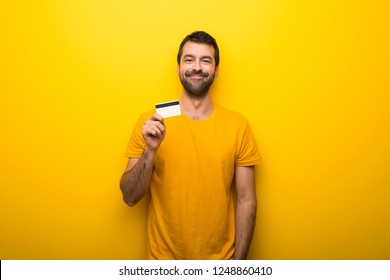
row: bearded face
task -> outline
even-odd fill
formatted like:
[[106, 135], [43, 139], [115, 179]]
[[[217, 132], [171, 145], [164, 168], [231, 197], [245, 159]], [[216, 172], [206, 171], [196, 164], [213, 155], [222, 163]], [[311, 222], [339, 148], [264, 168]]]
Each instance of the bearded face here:
[[183, 47], [183, 51], [178, 70], [179, 77], [185, 91], [189, 95], [193, 97], [201, 97], [207, 94], [214, 80], [218, 73], [218, 69], [215, 65], [214, 53], [214, 49], [211, 45], [188, 42]]
[[181, 74], [180, 77], [181, 84], [182, 84], [186, 92], [190, 95], [194, 96], [199, 97], [203, 96], [207, 94], [210, 88], [213, 83], [215, 75], [214, 74], [209, 74], [209, 73], [202, 70], [187, 70], [187, 71]]

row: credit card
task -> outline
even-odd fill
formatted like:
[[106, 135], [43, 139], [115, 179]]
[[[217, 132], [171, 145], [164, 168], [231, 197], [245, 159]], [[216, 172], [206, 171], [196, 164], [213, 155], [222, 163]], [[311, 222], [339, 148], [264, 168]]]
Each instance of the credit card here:
[[156, 112], [164, 118], [165, 118], [182, 115], [181, 114], [181, 112], [179, 102], [180, 101], [177, 100], [173, 101], [166, 102], [162, 103], [159, 103], [155, 105], [156, 109]]

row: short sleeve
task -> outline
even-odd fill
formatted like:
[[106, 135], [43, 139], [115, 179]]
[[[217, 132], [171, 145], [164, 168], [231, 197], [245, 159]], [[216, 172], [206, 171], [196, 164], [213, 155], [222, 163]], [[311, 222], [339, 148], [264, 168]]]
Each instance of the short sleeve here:
[[147, 118], [146, 114], [141, 114], [143, 115], [140, 115], [136, 124], [132, 132], [125, 155], [126, 157], [133, 158], [140, 158], [142, 155], [144, 151], [146, 144], [142, 135], [142, 128]]
[[241, 143], [239, 148], [238, 155], [236, 162], [237, 167], [238, 166], [251, 166], [260, 163], [261, 159], [260, 153], [253, 133], [251, 128], [248, 122], [246, 122], [246, 126], [243, 134]]

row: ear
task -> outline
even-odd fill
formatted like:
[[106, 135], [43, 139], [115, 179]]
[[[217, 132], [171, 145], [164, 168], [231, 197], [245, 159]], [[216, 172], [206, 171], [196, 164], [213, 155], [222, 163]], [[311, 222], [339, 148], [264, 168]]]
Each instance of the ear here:
[[180, 71], [180, 66], [178, 65], [176, 70], [177, 74], [178, 76], [180, 72], [179, 69]]
[[215, 72], [215, 77], [218, 77], [219, 73], [219, 67], [216, 67]]

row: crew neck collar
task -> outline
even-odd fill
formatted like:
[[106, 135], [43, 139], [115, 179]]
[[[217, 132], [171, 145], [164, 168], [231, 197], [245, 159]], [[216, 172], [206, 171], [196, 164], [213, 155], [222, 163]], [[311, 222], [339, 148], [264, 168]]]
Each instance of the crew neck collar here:
[[193, 119], [187, 116], [182, 112], [182, 118], [189, 122], [194, 123], [204, 123], [209, 121], [213, 119], [216, 113], [217, 107], [214, 102], [213, 104], [213, 110], [212, 112], [207, 118], [199, 120]]

